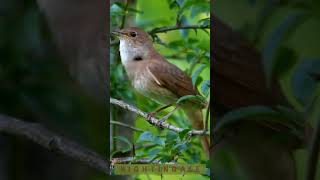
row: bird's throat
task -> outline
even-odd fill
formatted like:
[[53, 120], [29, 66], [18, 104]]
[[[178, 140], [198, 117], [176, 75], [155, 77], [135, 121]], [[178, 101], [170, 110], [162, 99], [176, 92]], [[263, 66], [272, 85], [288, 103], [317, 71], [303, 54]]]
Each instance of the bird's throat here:
[[145, 47], [141, 46], [135, 46], [129, 42], [121, 41], [120, 42], [120, 48], [119, 48], [121, 59], [122, 64], [125, 66], [131, 63], [135, 63], [135, 61], [140, 61], [146, 58], [148, 50]]

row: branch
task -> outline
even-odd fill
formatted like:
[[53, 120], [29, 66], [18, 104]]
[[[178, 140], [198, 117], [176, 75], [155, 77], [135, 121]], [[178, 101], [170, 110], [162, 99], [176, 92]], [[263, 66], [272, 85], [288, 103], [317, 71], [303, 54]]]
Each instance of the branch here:
[[[151, 36], [152, 36], [157, 33], [164, 33], [170, 31], [182, 29], [208, 29], [211, 27], [208, 25], [188, 25], [186, 26], [177, 26], [165, 27], [161, 27], [155, 28], [148, 32]], [[115, 40], [110, 43], [110, 46], [114, 46], [119, 44], [119, 40]]]
[[170, 31], [184, 29], [209, 29], [210, 27], [210, 25], [186, 25], [184, 26], [179, 26], [163, 27], [155, 28], [148, 32], [151, 35], [157, 33], [164, 33]]
[[116, 121], [110, 121], [110, 124], [118, 125], [121, 126], [126, 127], [133, 130], [140, 132], [144, 132], [144, 130], [131, 126], [124, 123], [123, 123]]
[[[118, 164], [123, 164], [128, 163], [135, 164], [133, 163], [138, 164], [146, 164], [151, 163], [153, 162], [152, 159], [147, 158], [135, 159], [133, 158], [135, 157], [120, 157], [118, 158], [112, 158], [111, 165]], [[154, 162], [158, 162], [159, 161], [154, 161]]]
[[[164, 121], [162, 122], [155, 118], [154, 117], [148, 118], [148, 114], [140, 110], [135, 107], [124, 102], [113, 98], [110, 98], [110, 103], [122, 107], [122, 108], [133, 112], [145, 118], [146, 121], [153, 125], [161, 128], [165, 128], [179, 133], [180, 132], [184, 130], [184, 129], [174, 126]], [[201, 130], [192, 130], [188, 132], [191, 135], [209, 135], [209, 132]]]
[[124, 10], [125, 13], [122, 17], [121, 26], [120, 24], [120, 29], [124, 28], [126, 20], [127, 11], [129, 4], [128, 0], [126, 0], [126, 2]]
[[207, 109], [205, 122], [204, 129], [206, 131], [208, 131], [209, 127], [208, 129], [209, 121], [210, 107], [210, 98], [209, 101]]
[[106, 159], [95, 152], [80, 145], [72, 141], [57, 135], [39, 124], [26, 122], [19, 120], [15, 118], [2, 115], [0, 115], [0, 132], [3, 132], [12, 135], [22, 136], [33, 141], [34, 142], [50, 150], [51, 151], [59, 153], [67, 156], [73, 159], [81, 161], [90, 166], [96, 169], [105, 173], [105, 174], [109, 174], [109, 163]]

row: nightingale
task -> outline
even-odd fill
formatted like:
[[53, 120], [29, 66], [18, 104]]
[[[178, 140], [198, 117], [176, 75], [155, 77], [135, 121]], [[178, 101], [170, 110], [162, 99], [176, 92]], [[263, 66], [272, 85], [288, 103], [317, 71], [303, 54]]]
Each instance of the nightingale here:
[[[125, 28], [118, 31], [111, 32], [118, 37], [120, 41], [120, 45], [119, 49], [120, 53], [121, 61], [132, 84], [135, 90], [139, 93], [162, 105], [167, 105], [174, 104], [180, 97], [188, 95], [200, 95], [200, 94], [195, 86], [193, 86], [191, 78], [175, 65], [167, 61], [164, 57], [160, 55], [154, 47], [151, 39], [147, 33], [136, 27], [128, 27], [130, 28]], [[206, 107], [206, 105], [199, 106], [191, 99], [190, 101], [182, 104], [181, 106], [191, 121], [193, 128], [201, 130], [203, 129], [203, 120], [202, 109]], [[201, 136], [201, 143], [208, 158], [209, 156], [209, 139], [205, 136]]]

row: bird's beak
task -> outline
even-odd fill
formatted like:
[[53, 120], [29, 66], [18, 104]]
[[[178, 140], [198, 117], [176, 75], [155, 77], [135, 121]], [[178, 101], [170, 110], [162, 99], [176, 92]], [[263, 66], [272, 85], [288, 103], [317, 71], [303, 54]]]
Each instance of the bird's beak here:
[[124, 33], [120, 31], [115, 30], [111, 32], [111, 34], [117, 36], [118, 37], [122, 37], [120, 36], [126, 35]]

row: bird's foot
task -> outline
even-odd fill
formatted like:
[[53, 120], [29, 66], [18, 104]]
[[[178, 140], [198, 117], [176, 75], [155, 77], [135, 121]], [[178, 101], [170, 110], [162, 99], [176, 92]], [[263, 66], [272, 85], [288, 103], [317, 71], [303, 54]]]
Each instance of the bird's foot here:
[[166, 121], [167, 118], [163, 117], [164, 118], [159, 119], [156, 123], [157, 126], [161, 128], [164, 126], [161, 124], [165, 121]]
[[178, 106], [176, 106], [173, 110], [164, 116], [160, 119], [159, 120], [157, 123], [157, 125], [162, 126], [162, 123], [165, 121], [177, 110]]
[[169, 118], [165, 116], [160, 119], [158, 119], [160, 120], [156, 123], [161, 124], [167, 120]]
[[150, 118], [154, 118], [156, 113], [154, 112], [150, 112], [148, 113], [147, 114], [147, 119], [150, 120], [152, 119]]

